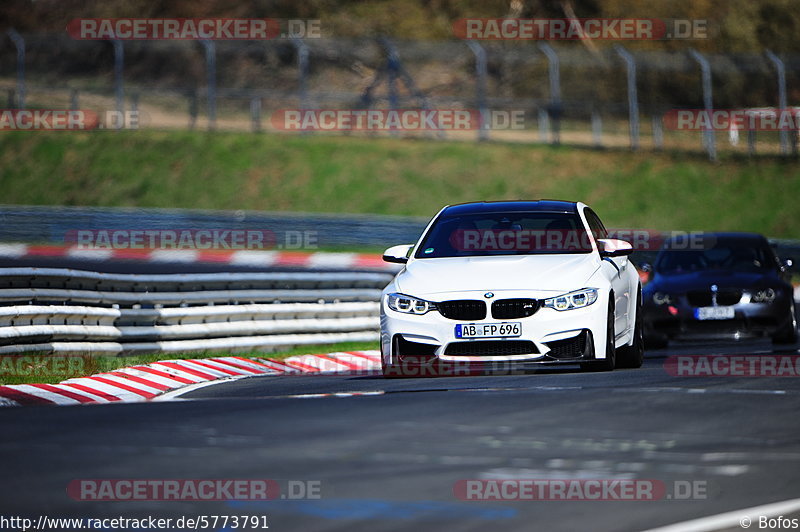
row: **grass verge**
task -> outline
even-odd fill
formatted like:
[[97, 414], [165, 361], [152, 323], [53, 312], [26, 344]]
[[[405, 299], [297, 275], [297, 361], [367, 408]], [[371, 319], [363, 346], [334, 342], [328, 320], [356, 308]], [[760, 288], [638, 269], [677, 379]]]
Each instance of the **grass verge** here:
[[[379, 346], [378, 342], [349, 342], [337, 344], [304, 346], [274, 353], [252, 352], [241, 352], [237, 353], [214, 351], [187, 353], [176, 353], [121, 356], [67, 357], [50, 354], [10, 355], [0, 356], [0, 385], [33, 383], [52, 384], [71, 378], [112, 371], [120, 368], [151, 363], [162, 360], [197, 359], [230, 356], [252, 357], [281, 359], [296, 355], [317, 354], [346, 351], [378, 350]], [[54, 357], [58, 362], [53, 364]]]
[[484, 143], [314, 135], [304, 136], [228, 132], [144, 131], [121, 132], [0, 132], [0, 181], [3, 185], [3, 203], [23, 204], [228, 209], [345, 213], [367, 213], [432, 216], [442, 205], [475, 200], [550, 198], [582, 200], [591, 204], [609, 226], [675, 230], [749, 230], [786, 238], [800, 238], [800, 217], [796, 216], [796, 197], [800, 196], [800, 166], [795, 159], [764, 156], [750, 158], [725, 154], [719, 163], [708, 162], [703, 155], [680, 152], [635, 152], [493, 142]]

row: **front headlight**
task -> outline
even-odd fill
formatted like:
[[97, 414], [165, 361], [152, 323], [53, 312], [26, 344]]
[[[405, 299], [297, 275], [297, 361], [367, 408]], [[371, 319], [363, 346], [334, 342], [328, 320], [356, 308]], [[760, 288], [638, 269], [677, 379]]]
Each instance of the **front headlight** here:
[[673, 298], [670, 294], [659, 292], [655, 292], [653, 295], [653, 301], [656, 305], [673, 304]]
[[754, 292], [751, 297], [751, 302], [756, 303], [770, 303], [774, 301], [777, 295], [775, 289], [770, 288], [759, 290]]
[[389, 308], [395, 311], [408, 314], [422, 315], [437, 309], [435, 303], [399, 293], [393, 293], [388, 295], [386, 301]]
[[598, 290], [593, 288], [587, 288], [576, 291], [544, 300], [544, 306], [558, 311], [562, 311], [586, 307], [594, 303], [598, 297]]

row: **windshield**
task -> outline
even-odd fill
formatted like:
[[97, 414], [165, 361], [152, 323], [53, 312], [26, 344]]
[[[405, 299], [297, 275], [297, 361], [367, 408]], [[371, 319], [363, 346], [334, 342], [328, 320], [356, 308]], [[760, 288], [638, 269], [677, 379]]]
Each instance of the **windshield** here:
[[496, 212], [440, 217], [426, 235], [416, 254], [415, 258], [431, 258], [477, 256], [582, 253], [592, 252], [591, 240], [577, 214], [545, 212]]
[[755, 272], [768, 270], [776, 268], [773, 253], [766, 247], [753, 245], [746, 243], [731, 243], [719, 244], [707, 249], [690, 249], [666, 250], [662, 251], [657, 260], [656, 269], [659, 273], [673, 274], [707, 270], [723, 270], [741, 272]]

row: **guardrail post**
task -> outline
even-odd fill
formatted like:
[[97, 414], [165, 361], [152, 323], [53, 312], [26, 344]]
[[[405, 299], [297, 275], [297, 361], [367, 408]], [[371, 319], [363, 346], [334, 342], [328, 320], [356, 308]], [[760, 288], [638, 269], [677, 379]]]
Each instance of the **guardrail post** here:
[[[777, 71], [779, 112], [785, 112], [787, 105], [785, 66], [783, 61], [775, 54], [771, 50], [766, 50], [765, 53], [768, 58], [774, 65]], [[781, 154], [785, 155], [789, 153], [789, 131], [781, 129], [779, 133], [780, 137], [780, 148]]]
[[627, 67], [627, 84], [629, 117], [629, 126], [630, 146], [632, 150], [637, 150], [639, 146], [639, 119], [638, 96], [636, 83], [637, 73], [635, 60], [632, 54], [622, 46], [618, 44], [614, 46], [615, 50], [625, 62]]
[[16, 108], [21, 109], [25, 109], [26, 99], [25, 72], [25, 61], [26, 51], [24, 38], [18, 32], [12, 28], [7, 31], [8, 35], [13, 42], [15, 46], [17, 54], [16, 69], [17, 78], [16, 101]]
[[[712, 91], [711, 70], [709, 61], [701, 54], [694, 49], [690, 49], [689, 52], [693, 59], [697, 61], [701, 68], [703, 97], [704, 107], [709, 119], [712, 117], [713, 109]], [[717, 159], [715, 136], [713, 129], [709, 127], [705, 127], [703, 133], [705, 147], [708, 153], [709, 160], [716, 161]]]
[[473, 53], [475, 57], [476, 87], [476, 96], [478, 108], [480, 116], [480, 125], [478, 131], [478, 140], [489, 140], [489, 112], [486, 99], [487, 71], [487, 58], [485, 50], [478, 42], [470, 40], [466, 42], [467, 45]]
[[550, 107], [549, 111], [552, 121], [551, 125], [552, 129], [552, 144], [560, 144], [560, 117], [562, 110], [560, 82], [560, 64], [558, 56], [554, 49], [546, 42], [541, 41], [538, 44], [539, 49], [544, 53], [548, 60], [549, 70], [550, 96]]
[[216, 62], [215, 45], [213, 41], [208, 39], [200, 41], [204, 47], [206, 58], [207, 84], [207, 98], [208, 120], [208, 129], [213, 130], [216, 126], [216, 101], [217, 97], [216, 88]]
[[124, 112], [124, 82], [123, 78], [124, 60], [124, 51], [122, 41], [116, 39], [111, 41], [114, 48], [114, 67], [115, 91], [116, 109], [120, 116], [123, 116]]

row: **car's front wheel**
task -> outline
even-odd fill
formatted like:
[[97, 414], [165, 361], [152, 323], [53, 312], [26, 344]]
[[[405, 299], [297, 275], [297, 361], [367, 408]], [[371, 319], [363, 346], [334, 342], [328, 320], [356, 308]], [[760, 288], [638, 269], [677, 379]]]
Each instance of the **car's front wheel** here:
[[772, 340], [773, 344], [794, 344], [798, 338], [796, 314], [794, 302], [791, 302], [790, 318], [785, 326], [772, 336]]
[[614, 324], [615, 320], [614, 303], [613, 293], [611, 294], [607, 316], [607, 330], [605, 348], [605, 358], [595, 361], [582, 363], [580, 366], [583, 371], [610, 371], [614, 369], [616, 364], [615, 333], [615, 328]]
[[634, 336], [632, 345], [625, 345], [617, 350], [617, 363], [618, 367], [631, 368], [638, 368], [642, 366], [644, 358], [644, 344], [643, 325], [641, 288], [637, 295], [637, 303], [635, 309], [635, 322], [633, 336]]

